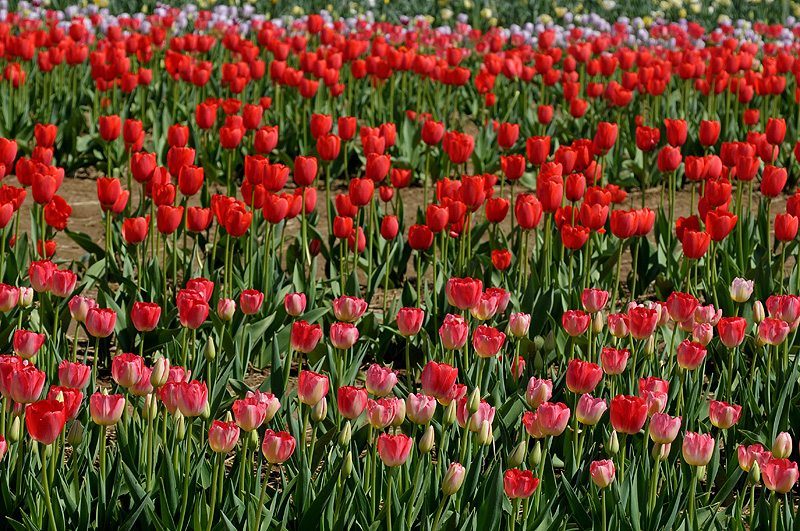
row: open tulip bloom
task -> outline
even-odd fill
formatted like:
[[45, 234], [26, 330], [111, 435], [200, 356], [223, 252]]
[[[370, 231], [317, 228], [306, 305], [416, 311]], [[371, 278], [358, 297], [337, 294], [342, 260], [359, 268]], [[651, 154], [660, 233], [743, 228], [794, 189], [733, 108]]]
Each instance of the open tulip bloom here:
[[800, 250], [800, 191], [794, 189], [800, 152], [800, 23], [784, 9], [701, 8], [699, 1], [673, 12], [605, 1], [581, 10], [537, 3], [530, 20], [502, 1], [457, 13], [449, 4], [420, 15], [384, 1], [377, 13], [258, 1], [229, 5], [161, 5], [137, 14], [117, 0], [82, 4], [14, 2], [0, 5], [0, 330], [5, 347], [0, 354], [0, 520], [7, 528], [280, 529], [426, 530], [583, 529], [796, 529], [800, 521], [794, 498], [798, 477], [795, 422], [800, 414]]

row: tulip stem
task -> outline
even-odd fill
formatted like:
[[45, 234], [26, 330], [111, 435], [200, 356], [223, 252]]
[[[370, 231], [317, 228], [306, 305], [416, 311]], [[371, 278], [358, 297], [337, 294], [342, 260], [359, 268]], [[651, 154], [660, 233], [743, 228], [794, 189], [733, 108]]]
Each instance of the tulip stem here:
[[392, 491], [393, 475], [394, 467], [389, 467], [388, 479], [386, 495], [386, 513], [387, 531], [392, 531], [392, 518], [391, 505]]
[[[382, 315], [383, 323], [387, 323], [386, 313], [386, 309], [388, 297], [389, 274], [390, 272], [389, 262], [391, 246], [391, 241], [387, 241], [386, 246], [385, 259], [386, 271], [384, 275], [384, 285], [383, 300]], [[435, 270], [435, 251], [434, 249], [433, 265]], [[434, 288], [436, 280], [434, 271]], [[435, 244], [435, 238], [434, 240], [434, 246]], [[434, 297], [435, 295], [435, 289], [434, 291]]]
[[191, 461], [192, 439], [192, 429], [193, 425], [191, 417], [187, 417], [187, 425], [185, 457], [185, 468], [184, 472], [185, 476], [182, 501], [179, 522], [177, 529], [183, 529], [188, 501], [188, 493], [191, 476]]
[[248, 447], [249, 437], [243, 437], [242, 442], [242, 448], [239, 479], [239, 497], [243, 499], [244, 492], [245, 474], [246, 466], [249, 462], [248, 457]]
[[[271, 469], [271, 464], [268, 468], [267, 472], [261, 486], [261, 489], [259, 498], [259, 502], [255, 520], [254, 525], [253, 531], [257, 531], [260, 527], [262, 513], [266, 495], [266, 490]], [[259, 474], [260, 476], [260, 469]]]
[[621, 269], [621, 260], [624, 244], [624, 240], [620, 242], [620, 247], [618, 251], [617, 257], [617, 261], [615, 279], [613, 293], [612, 291], [611, 306], [612, 312], [616, 307]]
[[648, 507], [650, 517], [652, 517], [655, 507], [657, 488], [659, 474], [660, 460], [657, 456], [654, 463], [650, 487]]
[[[303, 187], [302, 192], [302, 199], [303, 203], [301, 208], [302, 236], [303, 254], [306, 264], [310, 267], [311, 261], [308, 245], [307, 232], [307, 221], [305, 204], [306, 198], [306, 187]], [[309, 272], [310, 278], [313, 278], [313, 272]], [[358, 239], [356, 233], [356, 248]]]
[[607, 507], [605, 491], [607, 489], [602, 489], [601, 492], [602, 519], [602, 530], [607, 531]]
[[772, 493], [772, 501], [771, 499], [772, 506], [771, 527], [771, 531], [776, 531], [777, 529], [779, 506], [778, 493], [774, 491]]
[[694, 524], [696, 517], [696, 487], [699, 467], [693, 466], [692, 475], [690, 488], [688, 513], [689, 522], [687, 527], [691, 529], [698, 529]]
[[213, 517], [215, 509], [217, 486], [217, 482], [219, 471], [219, 465], [220, 453], [215, 453], [213, 463], [212, 477], [211, 494], [211, 499], [209, 508], [208, 519], [206, 530], [211, 531], [213, 522]]
[[439, 523], [441, 518], [442, 513], [448, 502], [450, 497], [448, 496], [444, 496], [441, 501], [435, 517], [434, 522], [432, 527], [432, 531], [438, 531], [439, 527]]
[[406, 369], [408, 381], [408, 392], [411, 393], [416, 391], [415, 386], [415, 381], [412, 368], [410, 362], [410, 346], [411, 338], [407, 336], [406, 340], [405, 351], [405, 359]]
[[[46, 451], [47, 445], [41, 444], [40, 448], [41, 448], [40, 454], [42, 458], [42, 484], [44, 495], [50, 530], [55, 531], [57, 528], [54, 516], [53, 506], [51, 501], [50, 490], [50, 483], [48, 479]], [[55, 450], [53, 450], [54, 454], [51, 456], [51, 460], [55, 460]]]
[[[424, 459], [424, 454], [420, 454], [414, 476], [412, 487], [412, 494], [408, 503], [407, 528], [412, 529], [413, 520], [414, 502], [417, 497], [419, 477]], [[414, 425], [414, 433], [416, 433], [416, 425]]]

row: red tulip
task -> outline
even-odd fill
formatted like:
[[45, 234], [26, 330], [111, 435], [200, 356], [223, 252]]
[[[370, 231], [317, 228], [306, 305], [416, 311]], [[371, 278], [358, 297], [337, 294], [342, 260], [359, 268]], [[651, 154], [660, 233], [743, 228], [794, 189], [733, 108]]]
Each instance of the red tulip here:
[[413, 440], [404, 434], [396, 435], [381, 434], [377, 443], [377, 450], [382, 462], [388, 467], [396, 467], [404, 465], [408, 458], [413, 444]]
[[42, 400], [32, 404], [25, 409], [25, 423], [29, 433], [34, 440], [43, 444], [48, 445], [56, 441], [64, 428], [67, 418], [64, 409], [64, 403], [54, 399], [50, 400]]
[[511, 469], [506, 471], [504, 478], [504, 489], [507, 496], [511, 499], [527, 499], [531, 497], [539, 485], [539, 479], [534, 477], [530, 470], [523, 471], [516, 469]]
[[786, 121], [782, 118], [773, 118], [769, 117], [767, 122], [766, 135], [767, 142], [772, 145], [778, 145], [783, 143], [786, 132]]
[[610, 415], [613, 428], [618, 432], [632, 435], [638, 433], [642, 428], [647, 418], [647, 405], [643, 399], [636, 396], [618, 395], [610, 402]]
[[89, 309], [86, 315], [86, 327], [89, 334], [93, 337], [109, 337], [113, 331], [116, 321], [116, 311], [109, 309], [103, 309], [94, 307]]
[[149, 228], [150, 216], [145, 217], [133, 218], [127, 218], [123, 220], [122, 230], [122, 234], [127, 243], [134, 245], [141, 243], [146, 238]]
[[138, 332], [147, 332], [155, 329], [161, 316], [161, 307], [155, 303], [142, 302], [136, 301], [133, 305], [131, 311], [131, 321]]
[[276, 433], [269, 428], [265, 433], [262, 445], [262, 452], [269, 463], [274, 464], [281, 464], [290, 458], [294, 451], [296, 446], [296, 440], [289, 433], [281, 431]]
[[111, 115], [109, 116], [99, 116], [99, 132], [104, 141], [110, 142], [118, 138], [120, 134], [121, 124], [120, 116]]
[[566, 374], [566, 386], [572, 393], [581, 394], [591, 393], [599, 383], [602, 378], [603, 371], [596, 363], [584, 362], [578, 359], [574, 359], [570, 361]]
[[720, 132], [720, 125], [719, 121], [713, 120], [702, 120], [700, 124], [699, 135], [700, 143], [704, 146], [713, 146], [717, 142]]
[[408, 242], [412, 249], [419, 251], [423, 251], [429, 248], [433, 242], [433, 233], [429, 227], [425, 225], [415, 224], [410, 227], [409, 230]]
[[792, 241], [797, 236], [798, 228], [798, 218], [790, 214], [777, 214], [774, 224], [774, 229], [775, 237], [778, 241], [785, 242]]
[[121, 394], [107, 395], [97, 392], [91, 395], [89, 402], [91, 418], [97, 424], [103, 426], [111, 426], [117, 424], [121, 418], [126, 404], [125, 398]]

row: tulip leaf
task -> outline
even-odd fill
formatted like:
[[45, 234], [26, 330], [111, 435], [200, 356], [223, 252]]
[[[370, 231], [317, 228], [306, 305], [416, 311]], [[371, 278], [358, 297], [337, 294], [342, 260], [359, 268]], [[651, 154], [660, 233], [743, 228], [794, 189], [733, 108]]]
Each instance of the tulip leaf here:
[[505, 495], [503, 484], [501, 467], [496, 466], [486, 478], [485, 489], [482, 499], [483, 501], [478, 509], [478, 528], [484, 530], [492, 530], [497, 529], [502, 515], [502, 508]]

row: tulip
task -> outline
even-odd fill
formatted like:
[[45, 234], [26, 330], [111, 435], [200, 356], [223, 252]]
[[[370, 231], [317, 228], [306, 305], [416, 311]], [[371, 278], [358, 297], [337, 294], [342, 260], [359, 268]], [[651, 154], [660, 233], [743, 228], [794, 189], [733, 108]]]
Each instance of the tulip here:
[[475, 330], [473, 334], [473, 346], [477, 355], [482, 358], [490, 358], [496, 356], [503, 344], [506, 338], [505, 334], [491, 327], [480, 325]]
[[388, 467], [395, 467], [402, 466], [407, 461], [413, 442], [413, 440], [407, 436], [402, 434], [394, 436], [385, 434], [381, 434], [377, 443], [377, 450], [382, 462]]
[[691, 370], [698, 368], [705, 358], [707, 350], [702, 344], [686, 339], [678, 346], [677, 353], [677, 361], [679, 366], [684, 369]]
[[86, 327], [90, 335], [97, 338], [110, 336], [113, 331], [116, 321], [116, 312], [111, 309], [90, 308], [86, 314]]
[[601, 352], [601, 359], [603, 370], [606, 374], [613, 375], [622, 374], [625, 370], [630, 353], [627, 349], [616, 349], [608, 347], [604, 347]]
[[579, 422], [586, 425], [594, 425], [598, 423], [603, 414], [607, 408], [606, 400], [602, 398], [594, 398], [588, 394], [583, 394], [578, 401], [576, 409], [576, 417]]
[[609, 298], [609, 294], [607, 291], [596, 289], [585, 289], [581, 296], [581, 303], [585, 311], [593, 314], [601, 311], [605, 306]]
[[93, 421], [100, 426], [111, 426], [117, 424], [121, 418], [126, 406], [125, 398], [121, 394], [112, 395], [108, 395], [98, 392], [90, 396], [90, 413]]
[[644, 399], [638, 397], [625, 395], [618, 395], [610, 402], [610, 416], [612, 425], [617, 432], [634, 435], [642, 429], [647, 418], [648, 407]]
[[765, 344], [775, 346], [782, 344], [786, 339], [790, 330], [789, 324], [782, 320], [770, 318], [765, 318], [759, 323], [758, 330], [759, 339]]
[[407, 396], [406, 403], [406, 410], [409, 420], [414, 423], [420, 425], [425, 425], [429, 423], [433, 417], [436, 407], [436, 398], [427, 395], [411, 393]]
[[268, 428], [265, 433], [262, 445], [262, 451], [267, 461], [272, 464], [281, 464], [290, 458], [294, 451], [296, 446], [296, 439], [286, 432], [276, 432]]
[[732, 282], [730, 289], [730, 296], [735, 302], [742, 303], [748, 301], [753, 292], [754, 284], [752, 280], [748, 280], [736, 277]]
[[290, 293], [285, 295], [285, 309], [287, 314], [296, 317], [300, 315], [305, 311], [306, 303], [306, 296], [302, 293]]
[[799, 473], [797, 463], [784, 459], [770, 459], [764, 466], [762, 470], [762, 476], [766, 487], [771, 491], [781, 494], [785, 494], [789, 492], [797, 481]]
[[691, 466], [704, 466], [708, 464], [714, 452], [714, 439], [708, 434], [701, 434], [693, 432], [687, 432], [683, 440], [682, 450], [684, 461]]
[[587, 331], [591, 319], [589, 314], [580, 310], [568, 310], [562, 316], [562, 324], [565, 330], [570, 336], [575, 337], [582, 335]]
[[603, 489], [610, 485], [615, 480], [615, 467], [613, 461], [606, 459], [607, 460], [593, 461], [590, 466], [590, 473], [593, 483], [599, 488]]
[[178, 388], [177, 399], [178, 408], [183, 416], [190, 418], [197, 417], [203, 414], [208, 402], [208, 390], [205, 382], [200, 382], [193, 380], [189, 382], [182, 382]]
[[526, 499], [531, 497], [539, 485], [539, 478], [534, 478], [531, 471], [527, 470], [523, 471], [516, 469], [511, 469], [506, 471], [504, 478], [504, 489], [507, 496], [511, 499]]
[[387, 367], [382, 367], [377, 364], [372, 364], [368, 369], [366, 375], [366, 387], [369, 392], [376, 396], [381, 397], [387, 396], [393, 389], [397, 382], [397, 372]]
[[365, 410], [367, 403], [367, 390], [349, 386], [342, 386], [337, 391], [337, 405], [340, 415], [345, 418], [353, 420], [359, 417]]
[[112, 377], [117, 384], [127, 389], [137, 384], [142, 378], [145, 367], [143, 358], [133, 354], [125, 353], [115, 357], [112, 362]]
[[432, 396], [438, 400], [447, 398], [455, 383], [458, 375], [458, 369], [444, 363], [438, 363], [433, 361], [429, 361], [423, 370], [421, 379], [423, 391], [426, 395]]
[[448, 314], [445, 318], [443, 323], [439, 330], [439, 334], [444, 348], [448, 350], [460, 350], [466, 344], [468, 333], [468, 326], [462, 317], [452, 314]]
[[772, 446], [772, 453], [775, 458], [782, 459], [788, 458], [791, 454], [793, 445], [791, 436], [786, 432], [781, 432], [776, 437]]
[[672, 443], [679, 433], [681, 425], [682, 417], [672, 417], [666, 414], [660, 413], [654, 413], [650, 419], [649, 430], [650, 437], [656, 444], [666, 445]]
[[376, 400], [368, 399], [366, 404], [367, 420], [371, 427], [378, 430], [384, 429], [392, 424], [397, 414], [397, 404], [394, 399], [388, 398], [383, 398]]
[[425, 314], [423, 310], [418, 308], [401, 308], [398, 312], [396, 320], [400, 334], [405, 337], [409, 337], [417, 335], [421, 329], [424, 319]]
[[727, 429], [734, 425], [739, 419], [741, 415], [742, 407], [735, 405], [731, 405], [726, 402], [712, 400], [710, 404], [709, 413], [709, 419], [714, 426], [721, 429]]
[[234, 421], [222, 422], [214, 419], [208, 433], [209, 446], [212, 451], [218, 453], [230, 453], [235, 447], [238, 440], [240, 431], [238, 427]]
[[58, 371], [60, 384], [65, 387], [80, 389], [84, 389], [88, 385], [89, 377], [91, 374], [91, 367], [83, 364], [70, 362], [64, 359], [59, 365]]
[[525, 398], [527, 403], [531, 408], [536, 409], [542, 404], [548, 402], [552, 396], [552, 381], [543, 379], [539, 379], [532, 377], [529, 381], [527, 386]]
[[327, 395], [329, 388], [329, 384], [328, 377], [311, 371], [300, 371], [297, 390], [298, 398], [301, 403], [312, 406], [316, 405], [321, 399]]
[[333, 311], [335, 316], [339, 321], [350, 322], [355, 322], [361, 317], [366, 310], [368, 306], [367, 302], [365, 300], [355, 297], [345, 295], [334, 299], [333, 304]]
[[155, 329], [159, 321], [161, 314], [161, 307], [155, 303], [137, 302], [133, 304], [131, 311], [131, 320], [135, 328], [140, 332], [148, 332]]
[[759, 468], [763, 470], [765, 464], [772, 459], [772, 452], [764, 449], [762, 445], [758, 444], [754, 444], [747, 447], [740, 445], [737, 449], [738, 462], [740, 467], [746, 472], [749, 472], [753, 464], [758, 464]]
[[23, 330], [16, 330], [13, 339], [13, 348], [15, 353], [26, 360], [35, 356], [45, 341], [45, 334], [39, 334], [34, 332]]
[[25, 409], [25, 422], [28, 432], [34, 440], [43, 444], [49, 445], [56, 441], [63, 430], [66, 422], [66, 414], [64, 410], [64, 404], [60, 401], [53, 399], [37, 401]]
[[469, 278], [450, 278], [446, 285], [445, 290], [449, 304], [461, 310], [467, 310], [472, 308], [478, 304], [483, 288], [483, 284], [480, 280]]
[[442, 481], [442, 490], [445, 496], [450, 496], [456, 493], [461, 487], [466, 476], [466, 468], [460, 464], [455, 462], [450, 464], [446, 473]]
[[299, 352], [307, 354], [313, 351], [322, 337], [322, 333], [320, 325], [311, 325], [303, 320], [293, 322], [291, 333], [291, 344], [293, 349]]
[[552, 403], [546, 402], [539, 405], [537, 409], [537, 420], [540, 431], [545, 435], [556, 436], [560, 435], [565, 429], [570, 417], [570, 410], [564, 403]]
[[469, 405], [470, 397], [464, 396], [458, 402], [456, 412], [457, 422], [462, 429], [466, 428], [475, 433], [479, 432], [484, 421], [488, 422], [491, 426], [495, 415], [496, 409], [483, 400], [477, 401], [477, 409], [473, 412]]

